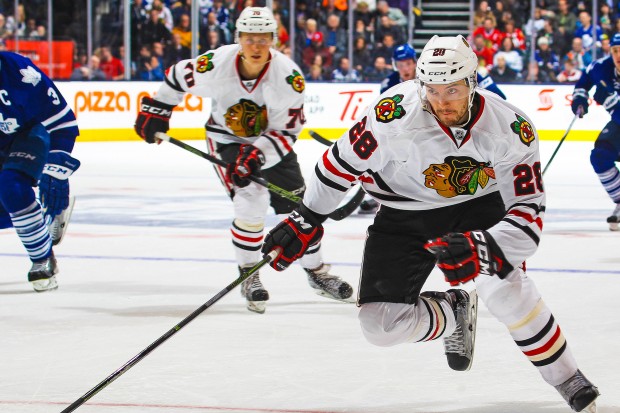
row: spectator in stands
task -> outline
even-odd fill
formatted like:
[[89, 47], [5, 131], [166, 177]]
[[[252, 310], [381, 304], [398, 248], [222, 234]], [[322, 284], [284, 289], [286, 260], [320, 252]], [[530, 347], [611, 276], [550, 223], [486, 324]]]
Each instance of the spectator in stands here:
[[495, 19], [495, 27], [501, 32], [505, 32], [505, 22], [510, 18], [512, 14], [510, 10], [506, 9], [504, 2], [502, 0], [498, 0], [495, 2], [495, 6], [492, 10], [492, 13]]
[[277, 33], [277, 43], [276, 48], [281, 52], [288, 44], [289, 40], [289, 36], [288, 31], [285, 24], [283, 24], [282, 19], [282, 14], [279, 12], [274, 12], [274, 17], [277, 23], [278, 30]]
[[614, 30], [613, 23], [615, 19], [611, 11], [610, 7], [607, 3], [603, 3], [600, 5], [600, 9], [598, 17], [599, 19], [599, 24], [604, 33], [608, 36], [615, 34]]
[[385, 0], [378, 0], [376, 7], [376, 13], [379, 18], [387, 16], [393, 25], [397, 25], [402, 29], [406, 27], [408, 22], [407, 18], [404, 14], [402, 10], [394, 7], [390, 7], [388, 2]]
[[317, 31], [318, 32], [314, 32], [310, 47], [305, 48], [302, 53], [302, 67], [306, 72], [309, 68], [314, 62], [315, 57], [318, 55], [322, 58], [324, 67], [332, 67], [332, 56], [327, 47], [324, 46], [322, 33]]
[[343, 82], [345, 83], [360, 82], [361, 80], [360, 74], [355, 69], [351, 68], [350, 62], [348, 58], [343, 56], [338, 61], [338, 67], [333, 70], [331, 78], [333, 82]]
[[151, 10], [157, 10], [159, 13], [159, 17], [162, 21], [169, 32], [173, 29], [174, 25], [174, 21], [172, 13], [168, 7], [160, 0], [153, 0], [151, 4]]
[[[314, 18], [318, 21], [320, 27], [324, 27], [327, 26], [327, 19], [329, 15], [335, 14], [342, 20], [346, 18], [346, 14], [342, 13], [348, 9], [347, 0], [323, 0], [322, 6], [319, 10], [317, 7], [317, 13]], [[346, 19], [345, 21], [345, 28], [346, 26]]]
[[496, 83], [513, 83], [519, 80], [519, 72], [514, 71], [513, 69], [508, 66], [504, 55], [495, 55], [495, 61], [496, 63], [490, 71], [490, 75]]
[[359, 19], [355, 21], [353, 37], [358, 39], [359, 37], [364, 38], [367, 45], [374, 45], [374, 31], [369, 31], [366, 26], [363, 20]]
[[359, 1], [355, 10], [354, 11], [354, 21], [362, 21], [367, 31], [373, 31], [375, 22], [375, 17], [374, 13], [371, 13], [368, 2], [364, 1]]
[[565, 51], [569, 48], [564, 36], [562, 36], [555, 26], [555, 18], [546, 18], [544, 23], [543, 30], [539, 32], [537, 37], [545, 37], [548, 39], [550, 48], [559, 56]]
[[385, 43], [385, 37], [391, 36], [395, 43], [399, 44], [404, 42], [404, 35], [403, 28], [394, 23], [387, 15], [383, 15], [378, 18], [379, 24], [376, 30], [375, 35], [375, 40], [378, 44], [381, 43]]
[[0, 13], [0, 39], [4, 39], [9, 38], [12, 34], [12, 33], [7, 27], [6, 23], [6, 19], [4, 15]]
[[23, 4], [19, 4], [17, 7], [17, 22], [14, 15], [8, 15], [6, 23], [7, 29], [14, 35], [16, 34], [20, 37], [24, 37], [26, 28], [26, 14], [25, 9]]
[[527, 69], [524, 75], [524, 83], [529, 84], [536, 84], [545, 83], [540, 79], [539, 72], [539, 68], [538, 64], [536, 60], [533, 60], [528, 63]]
[[201, 31], [204, 36], [200, 41], [202, 51], [203, 50], [213, 50], [210, 46], [203, 48], [202, 45], [208, 43], [212, 44], [213, 37], [210, 37], [209, 32], [218, 32], [217, 36], [221, 45], [223, 45], [227, 37], [225, 32], [218, 23], [216, 13], [212, 12], [207, 13], [207, 18], [206, 23]]
[[396, 45], [395, 38], [390, 34], [386, 34], [384, 37], [383, 42], [379, 44], [374, 49], [371, 54], [374, 59], [379, 56], [384, 57], [386, 62], [390, 62]]
[[567, 0], [558, 0], [558, 3], [556, 15], [558, 29], [562, 35], [572, 37], [572, 36], [576, 29], [577, 20], [577, 16], [571, 11]]
[[543, 82], [547, 83], [556, 81], [556, 78], [559, 71], [559, 60], [557, 56], [550, 47], [548, 37], [540, 37], [537, 41], [538, 48], [535, 53], [535, 59], [539, 68], [539, 77]]
[[[318, 22], [314, 19], [310, 18], [305, 21], [304, 38], [303, 48], [311, 46], [316, 39], [315, 33], [318, 33]], [[321, 41], [323, 41], [323, 37], [321, 34]]]
[[225, 43], [228, 44], [232, 43], [232, 37], [230, 27], [231, 21], [230, 17], [230, 13], [227, 7], [224, 7], [222, 0], [213, 0], [213, 7], [209, 8], [208, 13], [215, 13], [217, 21], [219, 25], [222, 29], [224, 33], [225, 37]]
[[151, 45], [151, 50], [152, 56], [156, 57], [159, 61], [159, 66], [164, 70], [166, 69], [165, 62], [165, 47], [162, 43], [158, 42], [156, 42]]
[[488, 17], [483, 20], [483, 25], [475, 29], [472, 34], [474, 38], [479, 35], [484, 38], [486, 47], [489, 47], [496, 51], [499, 49], [500, 43], [503, 36], [501, 32], [495, 27], [495, 18]]
[[526, 36], [531, 39], [536, 36], [538, 32], [542, 30], [544, 26], [544, 17], [542, 16], [542, 12], [540, 8], [536, 7], [534, 12], [534, 16], [529, 18], [523, 29]]
[[576, 68], [576, 62], [570, 59], [566, 59], [564, 63], [564, 67], [562, 71], [557, 75], [557, 81], [561, 83], [576, 83], [580, 78], [582, 74], [582, 71]]
[[372, 58], [365, 39], [362, 37], [357, 37], [354, 42], [353, 55], [353, 66], [359, 73], [363, 73], [372, 66]]
[[[507, 66], [515, 72], [520, 74], [523, 69], [523, 58], [520, 52], [515, 49], [513, 43], [512, 39], [509, 37], [504, 37], [500, 50], [494, 55], [493, 61], [493, 65], [496, 66], [498, 65], [498, 60], [501, 56], [503, 58]], [[501, 83], [501, 80], [495, 80]], [[491, 76], [494, 78], [496, 76]]]
[[[186, 47], [181, 44], [181, 36], [178, 34], [173, 34], [171, 42], [165, 47], [164, 60], [163, 68], [167, 68], [179, 61], [191, 58], [191, 52], [190, 48]], [[211, 49], [209, 48], [205, 48], [205, 51]]]
[[505, 32], [502, 36], [511, 38], [513, 44], [516, 49], [522, 52], [526, 51], [526, 39], [524, 34], [522, 30], [515, 25], [515, 21], [511, 19], [506, 22], [505, 27]]
[[474, 37], [474, 40], [472, 45], [472, 49], [479, 59], [484, 59], [486, 67], [489, 71], [493, 63], [493, 59], [495, 54], [495, 49], [494, 51], [491, 47], [487, 47], [485, 39], [480, 33]]
[[370, 82], [382, 82], [386, 78], [391, 75], [392, 71], [391, 66], [386, 62], [385, 58], [381, 56], [377, 56], [374, 61], [374, 64], [372, 68], [366, 72], [366, 80]]
[[70, 76], [70, 80], [89, 81], [89, 80], [98, 81], [106, 81], [106, 75], [101, 71], [100, 66], [100, 59], [96, 55], [92, 55], [88, 65], [85, 65], [75, 68]]
[[162, 81], [164, 78], [164, 71], [157, 57], [152, 55], [149, 46], [143, 45], [139, 52], [139, 57], [137, 63], [136, 77], [138, 80], [153, 81], [157, 80]]
[[186, 14], [182, 14], [179, 19], [179, 23], [172, 29], [171, 37], [176, 34], [180, 35], [181, 41], [181, 45], [191, 49], [192, 35], [190, 19], [190, 15]]
[[473, 24], [474, 28], [481, 27], [485, 18], [491, 18], [495, 21], [495, 18], [487, 0], [481, 0], [474, 14], [473, 20]]
[[577, 66], [577, 70], [582, 70], [586, 68], [592, 61], [592, 54], [588, 51], [584, 50], [583, 45], [582, 38], [576, 36], [572, 41], [572, 46], [568, 53], [566, 54], [565, 59], [570, 59], [575, 61]]
[[328, 47], [329, 51], [334, 57], [335, 61], [347, 53], [348, 37], [347, 32], [341, 27], [340, 23], [341, 21], [339, 16], [335, 14], [330, 14], [327, 18], [327, 25], [323, 32], [325, 45]]
[[143, 27], [147, 20], [147, 12], [143, 4], [143, 0], [133, 0], [130, 12], [130, 23], [131, 27], [130, 36], [132, 56], [132, 60], [138, 55], [139, 47], [141, 40]]
[[101, 70], [105, 73], [107, 80], [122, 80], [124, 77], [124, 66], [121, 60], [112, 55], [111, 47], [107, 45], [103, 45], [100, 49], [100, 66]]
[[311, 65], [308, 73], [304, 76], [306, 81], [308, 82], [312, 82], [325, 81], [322, 70], [322, 67], [316, 64], [312, 64], [314, 65]]
[[214, 50], [223, 45], [223, 38], [220, 31], [214, 30], [212, 30], [207, 32], [207, 40], [205, 46], [204, 51], [210, 50]]
[[172, 13], [173, 21], [178, 22], [183, 14], [191, 15], [191, 0], [177, 0], [169, 3], [169, 7]]
[[603, 32], [600, 26], [596, 25], [595, 29], [596, 33], [595, 39], [592, 35], [593, 30], [592, 23], [592, 19], [590, 13], [584, 10], [579, 13], [579, 23], [574, 33], [574, 37], [583, 39], [582, 40], [584, 50], [589, 50], [594, 46], [595, 42], [599, 40]]
[[608, 35], [604, 33], [601, 37], [599, 44], [597, 46], [596, 54], [596, 58], [598, 59], [611, 55], [610, 39]]
[[140, 43], [143, 45], [151, 44], [154, 42], [162, 42], [166, 44], [171, 40], [171, 32], [166, 27], [160, 17], [160, 11], [154, 8], [148, 11], [149, 20], [144, 24]]
[[38, 36], [36, 20], [33, 18], [28, 18], [26, 22], [26, 25], [24, 33], [24, 37], [27, 39], [34, 40], [38, 40]]

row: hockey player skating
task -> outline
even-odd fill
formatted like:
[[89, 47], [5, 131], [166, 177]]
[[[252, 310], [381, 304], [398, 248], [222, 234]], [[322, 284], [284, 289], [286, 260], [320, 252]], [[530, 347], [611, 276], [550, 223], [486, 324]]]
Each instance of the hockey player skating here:
[[[358, 297], [360, 323], [366, 340], [378, 346], [443, 339], [449, 366], [456, 370], [468, 370], [472, 364], [475, 333], [477, 295], [483, 300], [491, 313], [507, 327], [516, 344], [549, 384], [555, 387], [573, 409], [593, 411], [598, 391], [580, 372], [557, 322], [539, 294], [532, 280], [525, 275], [523, 262], [536, 251], [540, 239], [545, 208], [545, 196], [540, 167], [537, 131], [522, 111], [493, 94], [476, 88], [476, 56], [464, 37], [434, 37], [425, 46], [418, 61], [417, 81], [401, 83], [380, 96], [345, 135], [335, 143], [319, 161], [300, 207], [266, 236], [263, 253], [280, 246], [284, 252], [270, 264], [281, 271], [322, 238], [324, 216], [334, 209], [350, 187], [364, 171], [372, 171], [370, 179], [363, 180], [364, 188], [382, 205], [367, 232]], [[436, 263], [452, 287], [474, 279], [477, 293], [455, 288], [444, 292], [420, 291]]]
[[[56, 289], [58, 268], [52, 247], [61, 241], [71, 214], [72, 206], [69, 196], [69, 176], [80, 166], [80, 162], [70, 155], [79, 132], [74, 114], [52, 81], [29, 59], [14, 53], [0, 51], [0, 228], [14, 227], [32, 262], [28, 277], [35, 291], [41, 292]], [[34, 188], [38, 183], [40, 203], [36, 200]]]
[[[156, 141], [155, 132], [167, 132], [172, 109], [180, 102], [186, 93], [212, 98], [213, 110], [207, 125], [207, 147], [209, 152], [230, 164], [228, 170], [219, 167], [215, 169], [234, 205], [234, 220], [231, 227], [233, 245], [240, 270], [252, 266], [260, 260], [265, 217], [270, 204], [277, 214], [289, 214], [297, 205], [270, 192], [246, 178], [252, 174], [260, 174], [270, 182], [295, 194], [303, 194], [305, 185], [293, 146], [305, 121], [303, 109], [305, 83], [299, 67], [287, 57], [275, 50], [277, 24], [268, 8], [250, 7], [244, 9], [236, 23], [235, 44], [209, 51], [194, 59], [181, 61], [167, 70], [165, 81], [154, 98], [144, 97], [136, 123], [136, 132], [150, 144]], [[348, 299], [352, 294], [351, 286], [330, 273], [330, 265], [323, 263], [320, 244], [308, 249], [301, 263], [307, 274], [309, 285], [321, 295], [340, 300]], [[257, 273], [242, 283], [242, 293], [247, 300], [249, 310], [262, 313], [269, 296]]]
[[[380, 93], [383, 93], [390, 88], [405, 81], [414, 79], [416, 75], [416, 51], [408, 44], [403, 44], [394, 49], [392, 62], [394, 70], [382, 83]], [[488, 74], [483, 76], [480, 72], [477, 72], [477, 86], [495, 93], [503, 99], [507, 98], [494, 81]], [[359, 214], [375, 214], [380, 204], [372, 198], [367, 198], [360, 205]]]
[[590, 64], [583, 72], [581, 78], [577, 81], [573, 94], [571, 108], [575, 115], [581, 107], [581, 117], [588, 112], [589, 100], [588, 93], [591, 88], [596, 86], [594, 99], [603, 106], [611, 114], [611, 119], [605, 126], [597, 138], [590, 156], [590, 161], [593, 168], [604, 188], [616, 206], [614, 210], [607, 220], [611, 230], [615, 231], [619, 230], [620, 216], [620, 172], [615, 164], [620, 158], [620, 103], [618, 73], [620, 73], [620, 33], [616, 33], [611, 40], [611, 54]]

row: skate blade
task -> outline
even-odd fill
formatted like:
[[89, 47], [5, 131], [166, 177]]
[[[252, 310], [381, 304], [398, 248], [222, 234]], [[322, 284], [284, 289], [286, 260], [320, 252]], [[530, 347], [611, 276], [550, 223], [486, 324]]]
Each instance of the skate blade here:
[[324, 291], [320, 289], [314, 289], [313, 287], [314, 292], [318, 295], [327, 298], [337, 301], [343, 302], [346, 303], [356, 303], [356, 299], [352, 296], [344, 299], [342, 298], [337, 297]]
[[55, 276], [51, 276], [53, 277], [42, 279], [36, 280], [31, 282], [33, 289], [37, 292], [42, 292], [51, 291], [57, 289], [58, 287], [57, 281]]
[[261, 314], [265, 313], [266, 307], [266, 301], [247, 301], [247, 310]]
[[469, 307], [471, 310], [471, 320], [470, 329], [472, 336], [472, 353], [471, 358], [467, 367], [464, 371], [469, 371], [473, 364], [475, 348], [477, 321], [478, 298], [476, 290], [469, 291], [470, 300]]
[[[50, 228], [50, 232], [52, 233], [52, 242], [53, 246], [60, 244], [63, 239], [66, 232], [72, 215], [72, 211], [74, 206], [75, 201], [75, 197], [71, 196], [69, 199], [69, 204], [66, 210], [62, 213], [65, 217], [62, 222], [57, 223], [57, 228]], [[52, 227], [55, 225], [53, 220], [51, 226]]]

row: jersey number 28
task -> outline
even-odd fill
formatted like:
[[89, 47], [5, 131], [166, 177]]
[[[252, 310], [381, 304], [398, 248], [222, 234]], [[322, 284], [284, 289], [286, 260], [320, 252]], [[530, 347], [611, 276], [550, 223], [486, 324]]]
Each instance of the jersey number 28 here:
[[355, 124], [349, 131], [349, 139], [354, 151], [360, 159], [368, 159], [377, 148], [378, 144], [371, 131], [366, 130], [367, 117], [364, 117], [361, 121]]
[[541, 167], [540, 162], [536, 162], [532, 165], [524, 164], [518, 164], [513, 170], [515, 195], [519, 196], [530, 195], [534, 194], [537, 191], [544, 192], [542, 181]]

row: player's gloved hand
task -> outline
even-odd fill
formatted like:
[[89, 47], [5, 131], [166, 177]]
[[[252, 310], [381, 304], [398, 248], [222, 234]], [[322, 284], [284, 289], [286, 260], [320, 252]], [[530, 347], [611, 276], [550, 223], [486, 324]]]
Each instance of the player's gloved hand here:
[[288, 218], [281, 222], [268, 233], [262, 248], [262, 252], [266, 254], [279, 247], [282, 251], [279, 256], [269, 264], [278, 271], [283, 271], [294, 261], [304, 255], [308, 248], [320, 242], [324, 232], [322, 223], [327, 217], [316, 214], [302, 204], [301, 206], [291, 213]]
[[80, 161], [74, 158], [68, 153], [63, 151], [53, 150], [48, 154], [48, 161], [43, 170], [43, 173], [39, 181], [39, 196], [42, 207], [46, 216], [53, 218], [69, 206], [69, 178], [73, 172], [80, 167]]
[[234, 163], [229, 164], [227, 168], [227, 173], [235, 185], [242, 188], [250, 184], [250, 180], [247, 178], [251, 175], [259, 175], [260, 170], [265, 161], [263, 153], [257, 148], [251, 145], [245, 144], [240, 146], [239, 153]]
[[578, 88], [574, 90], [572, 97], [572, 101], [571, 106], [572, 111], [576, 116], [579, 112], [579, 108], [582, 108], [580, 112], [580, 118], [587, 114], [589, 105], [588, 101], [589, 97], [587, 91], [582, 88]]
[[436, 256], [437, 260], [437, 265], [444, 274], [446, 280], [452, 286], [469, 281], [481, 274], [492, 275], [496, 274], [499, 270], [501, 266], [501, 260], [493, 254], [491, 243], [487, 241], [491, 239], [489, 234], [485, 231], [472, 231], [464, 233], [450, 233], [442, 237], [431, 240], [425, 244], [425, 248]]
[[158, 101], [147, 96], [144, 96], [141, 102], [140, 111], [137, 116], [134, 128], [138, 135], [148, 143], [160, 143], [161, 141], [154, 136], [158, 132], [166, 133], [169, 129], [169, 122], [174, 106]]

